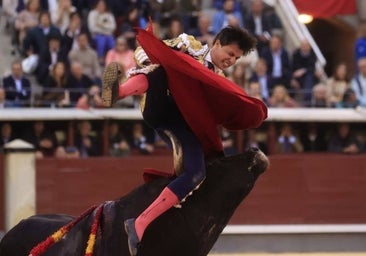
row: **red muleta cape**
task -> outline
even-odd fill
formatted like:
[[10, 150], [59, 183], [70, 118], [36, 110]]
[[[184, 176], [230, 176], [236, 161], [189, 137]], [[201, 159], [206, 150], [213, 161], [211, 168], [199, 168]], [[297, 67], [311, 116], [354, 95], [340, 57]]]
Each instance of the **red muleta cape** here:
[[240, 130], [259, 127], [267, 117], [267, 107], [263, 102], [255, 98], [249, 96], [237, 85], [224, 77], [218, 75], [213, 72], [187, 54], [171, 49], [151, 33], [142, 29], [137, 29], [137, 40], [152, 62], [162, 65], [166, 72], [170, 91], [174, 98], [177, 105], [186, 121], [201, 142], [206, 156], [214, 156], [223, 151], [222, 141], [218, 132], [218, 124], [230, 130]]

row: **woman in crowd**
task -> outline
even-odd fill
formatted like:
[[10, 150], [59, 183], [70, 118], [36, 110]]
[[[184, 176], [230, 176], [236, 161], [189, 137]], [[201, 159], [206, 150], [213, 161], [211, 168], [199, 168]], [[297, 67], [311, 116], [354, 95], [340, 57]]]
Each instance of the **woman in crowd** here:
[[283, 107], [287, 108], [296, 107], [298, 106], [297, 102], [292, 98], [290, 96], [285, 86], [281, 85], [276, 85], [273, 90], [272, 96], [269, 99], [268, 103], [270, 107]]
[[334, 107], [336, 106], [342, 101], [344, 93], [346, 89], [350, 88], [349, 79], [348, 77], [347, 66], [344, 62], [340, 63], [336, 66], [332, 76], [326, 81], [327, 91], [327, 95], [328, 103], [330, 107]]
[[66, 89], [69, 87], [68, 82], [65, 64], [62, 62], [57, 62], [53, 67], [43, 87], [43, 93], [41, 101], [41, 105], [45, 106], [58, 107], [65, 107], [70, 106], [71, 102], [70, 103], [69, 91]]
[[105, 61], [106, 66], [112, 62], [116, 62], [120, 64], [122, 69], [124, 69], [120, 71], [124, 72], [136, 66], [136, 63], [134, 59], [134, 51], [129, 48], [127, 41], [125, 37], [121, 35], [117, 39], [115, 48], [111, 49], [108, 51], [106, 56]]

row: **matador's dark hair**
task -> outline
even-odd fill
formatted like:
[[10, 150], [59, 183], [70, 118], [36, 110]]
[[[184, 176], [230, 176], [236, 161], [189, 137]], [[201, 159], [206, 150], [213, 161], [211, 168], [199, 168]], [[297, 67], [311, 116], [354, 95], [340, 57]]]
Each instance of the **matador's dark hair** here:
[[215, 37], [213, 41], [214, 44], [217, 40], [219, 40], [221, 45], [223, 46], [228, 45], [234, 43], [238, 44], [239, 48], [244, 51], [244, 55], [245, 55], [252, 51], [255, 47], [257, 42], [256, 38], [253, 36], [246, 30], [236, 27], [231, 26], [227, 26], [222, 29]]

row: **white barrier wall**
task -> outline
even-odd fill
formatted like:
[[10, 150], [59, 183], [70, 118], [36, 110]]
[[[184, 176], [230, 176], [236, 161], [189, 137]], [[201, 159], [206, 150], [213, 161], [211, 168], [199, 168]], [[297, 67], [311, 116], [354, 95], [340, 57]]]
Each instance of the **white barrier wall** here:
[[4, 176], [5, 190], [5, 231], [9, 230], [23, 219], [35, 214], [36, 205], [35, 182], [35, 154], [33, 145], [18, 139], [13, 141], [12, 141], [5, 146]]
[[[15, 121], [33, 121], [37, 120], [50, 121], [58, 121], [65, 120], [67, 121], [76, 120], [142, 120], [141, 110], [137, 109], [93, 109], [89, 110], [73, 109], [69, 109], [27, 108], [22, 109], [0, 109], [0, 121], [12, 122]], [[348, 109], [320, 108], [269, 108], [267, 121], [272, 122], [350, 122], [361, 123], [366, 122], [366, 108]]]

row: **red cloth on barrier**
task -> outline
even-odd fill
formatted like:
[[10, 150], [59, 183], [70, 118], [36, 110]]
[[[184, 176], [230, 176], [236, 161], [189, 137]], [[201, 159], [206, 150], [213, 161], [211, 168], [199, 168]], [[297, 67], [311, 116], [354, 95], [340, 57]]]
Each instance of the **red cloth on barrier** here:
[[315, 0], [293, 0], [294, 3], [300, 14], [307, 14], [311, 15], [316, 18], [321, 18], [332, 17], [336, 15], [352, 14], [356, 14], [356, 0], [321, 0], [323, 1]]
[[267, 116], [267, 107], [263, 102], [255, 98], [249, 97], [241, 88], [231, 81], [223, 77], [216, 74], [195, 60], [190, 56], [181, 52], [173, 50], [158, 39], [150, 32], [141, 29], [137, 29], [138, 32], [137, 39], [140, 44], [153, 63], [157, 63], [162, 65], [167, 73], [169, 88], [183, 116], [193, 131], [201, 141], [205, 151], [206, 156], [214, 156], [223, 150], [220, 136], [216, 126], [221, 125], [230, 130], [241, 130], [260, 126]]

